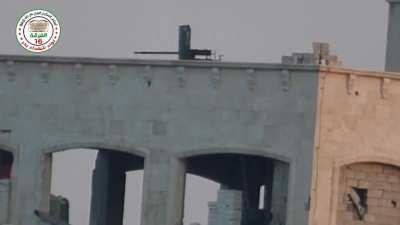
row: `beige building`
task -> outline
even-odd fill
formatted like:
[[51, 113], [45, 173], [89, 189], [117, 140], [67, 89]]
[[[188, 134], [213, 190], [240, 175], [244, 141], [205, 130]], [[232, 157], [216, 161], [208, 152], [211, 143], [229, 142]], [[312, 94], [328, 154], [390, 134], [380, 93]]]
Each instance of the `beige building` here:
[[[327, 224], [335, 225], [360, 224], [400, 224], [400, 209], [398, 201], [400, 200], [400, 169], [394, 166], [400, 166], [400, 156], [398, 147], [400, 143], [398, 136], [400, 132], [400, 104], [400, 75], [325, 68], [320, 76], [317, 115], [312, 192], [311, 199], [310, 224], [314, 225]], [[361, 207], [365, 203], [366, 209], [356, 209], [350, 199], [354, 199], [356, 206]], [[357, 190], [364, 193], [355, 194], [362, 199], [350, 198]]]
[[[371, 72], [328, 68], [322, 68], [319, 78], [316, 122], [315, 131], [315, 144], [313, 168], [313, 178], [311, 192], [311, 205], [309, 221], [311, 225], [341, 225], [364, 224], [374, 225], [383, 224], [391, 225], [400, 224], [400, 153], [398, 147], [400, 143], [400, 103], [400, 74], [393, 73]], [[389, 0], [390, 7], [389, 18], [386, 70], [400, 72], [399, 67], [400, 25], [400, 0]]]

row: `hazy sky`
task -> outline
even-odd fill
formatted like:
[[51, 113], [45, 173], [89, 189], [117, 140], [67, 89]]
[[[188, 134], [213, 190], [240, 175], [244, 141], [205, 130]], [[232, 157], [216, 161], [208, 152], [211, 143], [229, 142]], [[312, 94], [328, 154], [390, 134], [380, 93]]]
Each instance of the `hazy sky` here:
[[2, 31], [0, 46], [0, 53], [19, 54], [30, 54], [17, 45], [14, 31], [17, 18], [32, 8], [45, 8], [51, 10], [58, 18], [62, 26], [62, 36], [55, 48], [44, 54], [49, 55], [107, 57], [139, 57], [132, 54], [133, 50], [175, 50], [177, 46], [177, 28], [179, 24], [192, 24], [193, 47], [206, 48], [214, 49], [225, 56], [226, 60], [235, 61], [278, 62], [282, 54], [289, 54], [295, 51], [311, 51], [311, 41], [325, 41], [331, 43], [334, 51], [341, 57], [347, 66], [379, 70], [383, 68], [386, 35], [387, 7], [385, 0], [225, 0], [166, 0], [162, 1], [152, 0], [36, 0], [2, 0], [0, 11], [0, 23]]
[[[346, 67], [352, 67], [379, 70], [383, 70], [387, 23], [387, 3], [383, 0], [201, 0], [111, 0], [2, 0], [0, 10], [0, 25], [1, 31], [0, 54], [19, 54], [32, 55], [19, 46], [15, 37], [15, 28], [18, 18], [31, 9], [42, 8], [50, 10], [58, 19], [61, 24], [61, 37], [54, 48], [43, 55], [135, 58], [145, 58], [141, 56], [135, 56], [131, 53], [136, 50], [177, 50], [177, 29], [179, 24], [190, 24], [192, 28], [192, 47], [197, 48], [210, 48], [224, 55], [224, 61], [279, 62], [281, 55], [288, 54], [297, 51], [311, 51], [311, 42], [316, 41], [331, 42], [333, 52], [339, 55]], [[55, 173], [70, 181], [78, 181], [74, 187], [70, 186], [66, 187], [62, 181], [55, 180], [53, 190], [70, 198], [74, 225], [86, 225], [87, 217], [79, 214], [88, 209], [90, 177], [95, 155], [95, 151], [62, 152], [56, 160]], [[140, 192], [137, 188], [140, 184], [141, 174], [131, 174], [128, 178], [128, 187], [137, 191], [127, 194], [132, 210], [129, 214], [133, 217], [139, 212], [138, 201]], [[188, 184], [194, 192], [202, 190], [209, 199], [215, 198], [216, 184], [204, 183], [201, 179], [191, 178]], [[192, 205], [193, 213], [191, 219], [196, 219], [199, 215], [204, 217], [206, 206], [204, 202], [202, 208]], [[74, 160], [74, 169], [68, 166]], [[77, 195], [81, 190], [87, 191]]]

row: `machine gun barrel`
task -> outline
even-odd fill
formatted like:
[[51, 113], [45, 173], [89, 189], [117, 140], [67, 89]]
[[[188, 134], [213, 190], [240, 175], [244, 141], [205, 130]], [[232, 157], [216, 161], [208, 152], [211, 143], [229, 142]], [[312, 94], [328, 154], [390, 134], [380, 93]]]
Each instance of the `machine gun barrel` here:
[[160, 54], [169, 55], [178, 55], [179, 53], [180, 52], [170, 51], [135, 51], [134, 54], [158, 54], [162, 55]]

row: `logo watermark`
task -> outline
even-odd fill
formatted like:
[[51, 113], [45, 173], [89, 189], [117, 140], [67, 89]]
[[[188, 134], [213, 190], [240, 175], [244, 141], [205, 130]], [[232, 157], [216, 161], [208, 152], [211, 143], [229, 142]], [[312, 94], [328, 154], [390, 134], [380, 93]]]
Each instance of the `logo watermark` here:
[[29, 51], [34, 52], [43, 52], [48, 50], [52, 48], [59, 39], [61, 30], [60, 25], [56, 17], [48, 11], [40, 9], [36, 9], [38, 10], [33, 10], [26, 13], [20, 18], [17, 24], [16, 33], [17, 39], [21, 46]]

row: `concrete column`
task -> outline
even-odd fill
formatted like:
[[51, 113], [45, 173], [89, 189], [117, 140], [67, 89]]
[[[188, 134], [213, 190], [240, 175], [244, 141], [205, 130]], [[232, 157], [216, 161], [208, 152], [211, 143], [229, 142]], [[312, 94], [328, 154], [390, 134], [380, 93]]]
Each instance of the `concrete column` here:
[[8, 179], [0, 179], [0, 224], [6, 224], [8, 221], [9, 206], [10, 190], [10, 180]]
[[8, 214], [9, 194], [9, 188], [10, 180], [5, 178], [3, 174], [5, 174], [4, 170], [4, 163], [5, 165], [3, 158], [4, 158], [3, 154], [4, 154], [0, 149], [0, 224], [8, 223], [7, 222], [8, 218]]
[[112, 157], [113, 152], [109, 152], [100, 150], [97, 155], [95, 171], [93, 171], [92, 188], [91, 210], [90, 215], [90, 225], [122, 225], [123, 223], [124, 200], [126, 175], [122, 163]]
[[242, 220], [241, 224], [243, 225], [260, 224], [263, 219], [263, 211], [258, 209], [259, 205], [260, 191], [260, 185], [255, 181], [257, 180], [249, 179], [251, 181], [247, 184], [247, 188], [243, 192], [242, 212]]
[[167, 204], [168, 208], [167, 213], [167, 225], [183, 225], [184, 207], [185, 190], [186, 178], [186, 166], [184, 161], [177, 159], [171, 159], [169, 165], [170, 169], [169, 178], [169, 183], [168, 196], [169, 198]]
[[124, 205], [125, 196], [126, 174], [123, 168], [119, 167], [117, 162], [113, 162], [109, 163], [112, 165], [111, 170], [109, 174], [108, 192], [107, 194], [108, 198], [107, 205], [107, 225], [123, 225]]
[[288, 191], [289, 172], [289, 168], [288, 164], [277, 161], [274, 164], [273, 180], [272, 189], [272, 195], [271, 208], [272, 218], [271, 225], [277, 225], [286, 224], [287, 201]]
[[109, 179], [108, 181], [109, 175], [109, 158], [107, 153], [102, 151], [98, 151], [95, 168], [93, 172], [92, 181], [91, 209], [90, 212], [90, 225], [106, 225], [107, 199], [108, 187]]
[[264, 194], [264, 208], [265, 220], [265, 224], [269, 224], [270, 220], [272, 219], [271, 216], [272, 195], [273, 174], [273, 166], [272, 166], [268, 168], [268, 174], [264, 183], [265, 187]]
[[182, 225], [184, 202], [186, 169], [183, 161], [168, 156], [167, 152], [161, 151], [152, 151], [145, 161], [144, 178], [142, 212], [142, 225]]
[[400, 0], [386, 0], [389, 4], [389, 11], [388, 32], [387, 37], [386, 58], [386, 64], [385, 71], [400, 72]]
[[19, 148], [20, 152], [19, 155], [19, 162], [15, 172], [15, 180], [12, 180], [12, 188], [15, 189], [15, 201], [11, 207], [14, 209], [11, 213], [10, 224], [21, 225], [36, 225], [41, 224], [41, 220], [34, 214], [34, 210], [41, 209], [42, 196], [50, 193], [46, 189], [42, 189], [42, 183], [50, 179], [50, 177], [42, 177], [43, 170], [42, 163], [42, 152], [36, 151], [41, 148], [32, 141], [32, 144], [21, 144]]
[[260, 195], [260, 185], [257, 181], [253, 180], [250, 180], [253, 182], [250, 182], [248, 188], [247, 192], [248, 202], [248, 207], [252, 209], [258, 209], [259, 205]]

